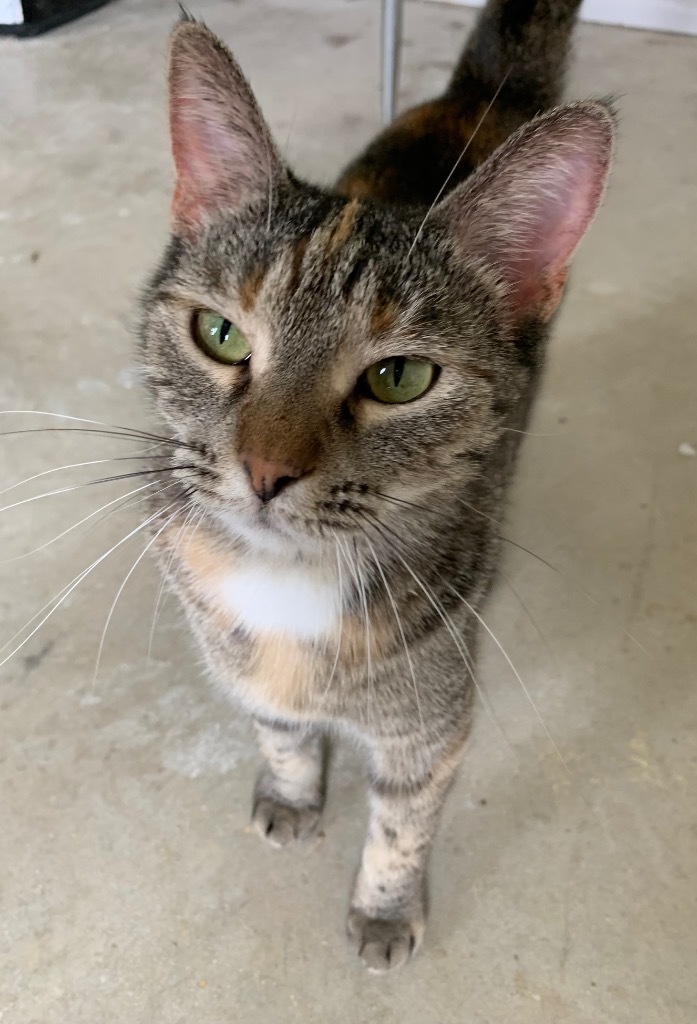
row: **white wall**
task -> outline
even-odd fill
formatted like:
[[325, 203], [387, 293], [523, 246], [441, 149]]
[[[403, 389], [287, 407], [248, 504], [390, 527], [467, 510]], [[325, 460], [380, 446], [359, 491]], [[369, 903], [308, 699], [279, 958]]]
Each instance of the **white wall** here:
[[23, 24], [24, 18], [21, 0], [0, 0], [0, 25], [10, 25]]
[[[678, 32], [697, 35], [697, 0], [585, 0], [580, 14], [583, 20], [631, 27]], [[448, 2], [475, 7], [484, 5], [485, 0], [435, 0], [435, 2]]]

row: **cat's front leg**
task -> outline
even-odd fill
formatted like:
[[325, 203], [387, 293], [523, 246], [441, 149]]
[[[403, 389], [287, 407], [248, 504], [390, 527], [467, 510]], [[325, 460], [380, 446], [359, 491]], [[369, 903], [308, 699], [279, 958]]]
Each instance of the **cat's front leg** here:
[[459, 763], [468, 728], [463, 725], [449, 740], [432, 748], [418, 739], [374, 747], [371, 768], [370, 821], [347, 921], [349, 935], [356, 945], [360, 957], [370, 971], [381, 973], [405, 963], [420, 944], [425, 928], [427, 892], [426, 875], [428, 858], [444, 801]]
[[306, 724], [273, 724], [256, 720], [255, 724], [259, 746], [266, 762], [255, 784], [252, 816], [253, 824], [260, 835], [273, 846], [283, 846], [295, 840], [306, 840], [317, 834], [325, 797], [325, 775], [327, 751], [327, 741], [323, 734], [314, 727]]

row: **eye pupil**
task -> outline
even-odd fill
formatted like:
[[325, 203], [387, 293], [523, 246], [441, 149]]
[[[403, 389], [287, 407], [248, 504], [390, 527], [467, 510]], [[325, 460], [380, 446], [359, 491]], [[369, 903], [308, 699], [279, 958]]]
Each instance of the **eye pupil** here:
[[437, 378], [440, 369], [429, 361], [405, 356], [395, 356], [374, 364], [367, 369], [359, 381], [359, 392], [379, 402], [386, 404], [405, 404], [421, 397], [428, 391]]
[[223, 320], [223, 321], [220, 327], [218, 340], [220, 345], [223, 346], [228, 342], [229, 334], [232, 325], [229, 320]]
[[229, 365], [240, 365], [247, 362], [251, 355], [251, 349], [243, 333], [228, 319], [210, 310], [200, 310], [193, 316], [192, 327], [193, 339], [203, 352], [217, 361]]

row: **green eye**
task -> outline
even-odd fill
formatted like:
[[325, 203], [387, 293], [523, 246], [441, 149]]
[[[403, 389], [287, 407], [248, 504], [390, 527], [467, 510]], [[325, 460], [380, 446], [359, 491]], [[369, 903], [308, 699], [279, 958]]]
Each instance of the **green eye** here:
[[379, 402], [393, 404], [413, 401], [426, 393], [436, 378], [438, 368], [431, 362], [401, 356], [397, 356], [375, 363], [366, 370], [362, 380], [366, 393]]
[[251, 349], [245, 337], [240, 330], [227, 319], [209, 310], [200, 310], [194, 316], [194, 339], [200, 348], [209, 356], [219, 362], [234, 365], [246, 362], [251, 354]]

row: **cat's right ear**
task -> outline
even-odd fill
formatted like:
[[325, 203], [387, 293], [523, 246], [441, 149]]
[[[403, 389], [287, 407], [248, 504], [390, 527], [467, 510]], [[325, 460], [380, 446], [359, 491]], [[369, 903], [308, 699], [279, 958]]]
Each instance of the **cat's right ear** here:
[[169, 66], [169, 106], [171, 141], [176, 173], [176, 184], [172, 207], [173, 231], [182, 235], [196, 235], [218, 213], [235, 213], [270, 193], [274, 182], [286, 173], [250, 87], [232, 55], [207, 27], [185, 17], [172, 33]]
[[548, 321], [560, 301], [572, 256], [596, 213], [604, 193], [613, 152], [614, 116], [608, 103], [591, 101], [558, 107], [523, 125], [467, 180], [456, 188], [436, 209], [433, 219], [442, 221], [464, 259], [475, 259], [494, 270], [505, 289], [508, 310], [515, 323], [531, 318]]

